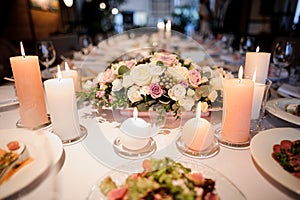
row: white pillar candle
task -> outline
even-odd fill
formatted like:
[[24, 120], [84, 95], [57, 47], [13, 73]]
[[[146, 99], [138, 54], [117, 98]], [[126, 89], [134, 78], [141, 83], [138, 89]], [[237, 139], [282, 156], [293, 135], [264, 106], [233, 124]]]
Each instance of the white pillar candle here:
[[270, 62], [270, 53], [260, 52], [259, 51], [259, 47], [257, 47], [256, 52], [248, 52], [246, 53], [245, 66], [245, 77], [251, 78], [253, 75], [254, 71], [256, 71], [256, 82], [261, 83], [265, 83], [266, 78], [267, 79]]
[[166, 50], [168, 50], [168, 51], [172, 49], [170, 47], [171, 43], [171, 39], [172, 35], [171, 28], [171, 22], [169, 19], [166, 24], [165, 39], [166, 37], [165, 43], [166, 41]]
[[164, 35], [164, 33], [165, 25], [163, 21], [161, 21], [157, 23], [158, 34], [158, 38], [159, 40], [163, 39]]
[[261, 106], [264, 94], [265, 86], [265, 84], [261, 83], [257, 83], [255, 82], [256, 78], [256, 71], [255, 71], [253, 76], [254, 86], [253, 99], [252, 106], [252, 110], [251, 119], [258, 119], [260, 114]]
[[58, 78], [46, 80], [44, 83], [47, 101], [52, 122], [53, 132], [59, 136], [61, 140], [68, 140], [73, 139], [80, 136], [80, 129], [78, 113], [75, 95], [73, 80], [72, 78], [61, 78], [61, 73], [58, 65]]
[[239, 72], [239, 79], [223, 79], [224, 92], [223, 105], [222, 130], [222, 139], [234, 143], [243, 143], [249, 141], [249, 136], [251, 116], [252, 106], [253, 92], [254, 84], [252, 80], [248, 79], [242, 79], [243, 71], [241, 65]]
[[63, 79], [64, 78], [72, 78], [73, 80], [75, 92], [78, 92], [79, 90], [79, 84], [78, 75], [77, 71], [73, 70], [70, 69], [68, 64], [69, 63], [65, 62], [65, 70], [63, 71], [61, 71]]
[[147, 145], [149, 141], [150, 137], [152, 133], [150, 124], [148, 123], [144, 120], [140, 118], [138, 118], [138, 113], [137, 108], [134, 108], [133, 115], [133, 117], [127, 119], [121, 124], [120, 129], [122, 132], [120, 135], [120, 140], [121, 144], [125, 146], [126, 148], [134, 150], [140, 149]]
[[181, 137], [184, 144], [189, 148], [196, 151], [200, 151], [205, 149], [211, 145], [213, 141], [214, 137], [214, 135], [211, 129], [211, 124], [205, 119], [201, 118], [201, 102], [199, 102], [197, 107], [196, 118], [193, 118], [187, 121], [184, 125], [182, 131], [182, 135]]

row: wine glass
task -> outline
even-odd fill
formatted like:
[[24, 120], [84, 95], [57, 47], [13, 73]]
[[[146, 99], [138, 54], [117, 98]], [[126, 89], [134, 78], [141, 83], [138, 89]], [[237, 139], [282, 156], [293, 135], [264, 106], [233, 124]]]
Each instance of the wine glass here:
[[44, 67], [45, 65], [46, 70], [44, 76], [48, 78], [49, 77], [53, 77], [49, 70], [49, 66], [51, 66], [54, 62], [56, 59], [56, 51], [52, 42], [53, 41], [38, 41], [36, 44], [36, 49], [40, 64], [41, 63]]
[[89, 53], [91, 50], [93, 45], [92, 40], [93, 39], [89, 36], [87, 35], [83, 35], [79, 37], [79, 42], [81, 49], [82, 53], [85, 55], [89, 54]]
[[277, 84], [278, 88], [281, 84], [281, 78], [282, 69], [289, 66], [293, 61], [295, 56], [295, 50], [294, 43], [290, 41], [280, 41], [276, 43], [273, 51], [273, 55], [272, 56], [274, 65], [279, 68], [279, 70]]
[[254, 51], [255, 47], [255, 41], [254, 37], [247, 36], [245, 37], [241, 37], [239, 44], [239, 50], [240, 54], [244, 56], [247, 53], [245, 52], [249, 52]]

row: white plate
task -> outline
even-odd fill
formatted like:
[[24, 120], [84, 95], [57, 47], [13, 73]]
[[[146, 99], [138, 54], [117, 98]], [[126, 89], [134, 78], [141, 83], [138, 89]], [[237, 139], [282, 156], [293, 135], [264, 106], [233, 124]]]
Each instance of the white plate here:
[[288, 122], [298, 125], [300, 125], [300, 117], [292, 114], [288, 113], [285, 109], [288, 104], [296, 104], [300, 105], [300, 99], [290, 98], [278, 98], [280, 99], [276, 99], [268, 101], [266, 105], [266, 110], [273, 115]]
[[[219, 172], [214, 169], [207, 166], [199, 162], [197, 162], [183, 158], [183, 159], [179, 161], [183, 166], [191, 168], [193, 172], [201, 172], [205, 178], [212, 178], [216, 183], [216, 191], [222, 199], [237, 199], [242, 200], [247, 198], [244, 195], [232, 182]], [[109, 176], [119, 185], [125, 182], [125, 179], [131, 174], [135, 172], [142, 172], [141, 161], [137, 162], [130, 162], [129, 164], [119, 167], [115, 170], [110, 171], [104, 176], [99, 179], [96, 184], [92, 189], [89, 196], [88, 195], [88, 200], [102, 200], [106, 199], [106, 198], [99, 189], [99, 185], [105, 177]]]
[[21, 169], [17, 172], [0, 186], [0, 199], [14, 196], [18, 196], [19, 193], [24, 193], [29, 192], [29, 190], [33, 189], [31, 185], [37, 185], [43, 181], [49, 172], [53, 165], [57, 163], [60, 159], [63, 154], [63, 146], [60, 139], [52, 133], [44, 131], [44, 132], [33, 131], [25, 129], [14, 129], [0, 130], [0, 147], [4, 149], [8, 142], [16, 140], [25, 145], [28, 149], [30, 155], [33, 159], [33, 161]]
[[250, 148], [252, 156], [255, 161], [261, 169], [276, 181], [285, 187], [293, 191], [298, 194], [300, 194], [300, 179], [297, 178], [290, 173], [283, 169], [279, 163], [272, 157], [273, 145], [278, 144], [285, 139], [293, 141], [300, 138], [300, 129], [290, 128], [274, 128], [276, 129], [271, 129], [263, 131], [253, 137], [251, 141]]

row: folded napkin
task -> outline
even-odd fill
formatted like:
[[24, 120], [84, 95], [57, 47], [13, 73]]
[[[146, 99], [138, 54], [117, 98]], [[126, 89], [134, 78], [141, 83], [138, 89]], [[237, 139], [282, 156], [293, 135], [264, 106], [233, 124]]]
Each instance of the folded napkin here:
[[300, 98], [300, 87], [298, 86], [293, 86], [285, 83], [283, 84], [279, 87], [277, 91], [279, 94], [283, 94], [283, 96], [287, 95], [293, 97]]

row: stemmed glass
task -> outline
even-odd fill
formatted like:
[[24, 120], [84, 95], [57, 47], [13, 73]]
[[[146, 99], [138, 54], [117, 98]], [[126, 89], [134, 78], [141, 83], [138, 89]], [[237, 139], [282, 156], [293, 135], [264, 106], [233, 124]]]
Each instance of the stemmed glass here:
[[89, 54], [89, 53], [91, 50], [93, 43], [92, 45], [92, 40], [90, 36], [86, 35], [83, 35], [79, 37], [79, 43], [83, 54], [85, 55]]
[[255, 47], [255, 39], [253, 37], [247, 36], [245, 37], [241, 37], [239, 45], [239, 51], [241, 55], [245, 56], [246, 52], [249, 52], [254, 51]]
[[294, 43], [290, 41], [280, 41], [276, 43], [273, 51], [273, 55], [272, 56], [274, 65], [279, 68], [279, 70], [277, 84], [278, 88], [281, 84], [281, 77], [282, 69], [289, 66], [293, 61], [295, 56], [295, 50]]
[[53, 76], [50, 72], [49, 70], [49, 66], [51, 66], [54, 62], [56, 59], [56, 51], [52, 42], [53, 41], [38, 41], [36, 44], [36, 52], [39, 59], [39, 62], [46, 68], [45, 77], [49, 78]]

